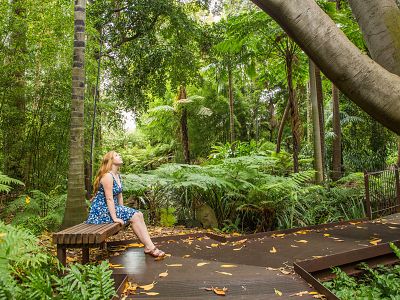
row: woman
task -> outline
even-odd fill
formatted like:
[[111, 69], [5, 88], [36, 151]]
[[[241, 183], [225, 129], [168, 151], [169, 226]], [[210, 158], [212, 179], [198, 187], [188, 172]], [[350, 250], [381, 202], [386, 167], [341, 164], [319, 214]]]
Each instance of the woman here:
[[94, 182], [94, 197], [92, 201], [89, 215], [86, 223], [91, 224], [116, 223], [124, 224], [130, 221], [133, 230], [139, 239], [144, 245], [144, 253], [157, 257], [165, 256], [165, 253], [157, 248], [151, 240], [141, 212], [135, 209], [123, 205], [122, 186], [122, 182], [119, 173], [119, 169], [123, 162], [121, 156], [114, 151], [110, 151], [104, 156], [100, 167]]

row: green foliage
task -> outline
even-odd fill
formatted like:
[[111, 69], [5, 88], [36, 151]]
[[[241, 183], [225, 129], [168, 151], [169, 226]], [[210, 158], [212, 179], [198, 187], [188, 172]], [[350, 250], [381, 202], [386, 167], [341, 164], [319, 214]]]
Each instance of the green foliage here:
[[[97, 266], [91, 265], [73, 265], [65, 270], [58, 262], [45, 248], [39, 245], [39, 241], [28, 231], [24, 229], [11, 226], [0, 222], [0, 299], [25, 299], [28, 294], [31, 299], [102, 299], [107, 300], [115, 295], [114, 283], [111, 277], [112, 272], [109, 267], [106, 261]], [[58, 278], [61, 272], [68, 273], [65, 277]]]
[[160, 219], [160, 225], [163, 226], [167, 227], [171, 227], [176, 224], [177, 221], [175, 216], [174, 214], [176, 210], [176, 209], [172, 207], [168, 207], [166, 208], [162, 208], [160, 211], [161, 214]]
[[23, 182], [19, 181], [19, 180], [12, 178], [0, 172], [0, 193], [9, 192], [11, 191], [12, 187], [11, 185], [24, 185]]
[[9, 203], [6, 209], [7, 214], [14, 216], [12, 222], [13, 225], [19, 225], [30, 230], [33, 233], [37, 235], [41, 234], [44, 230], [51, 231], [56, 231], [62, 223], [64, 214], [66, 199], [66, 195], [58, 195], [52, 192], [48, 195], [38, 190], [33, 190], [27, 195], [23, 195], [17, 198], [13, 201]]

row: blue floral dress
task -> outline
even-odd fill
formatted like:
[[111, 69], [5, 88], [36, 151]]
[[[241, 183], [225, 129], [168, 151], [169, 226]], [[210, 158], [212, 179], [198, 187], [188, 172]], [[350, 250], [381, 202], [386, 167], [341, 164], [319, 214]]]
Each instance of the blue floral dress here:
[[[107, 206], [105, 194], [103, 185], [100, 183], [99, 189], [92, 202], [88, 218], [86, 222], [88, 224], [93, 224], [114, 223], [112, 219]], [[121, 186], [118, 186], [117, 182], [112, 174], [110, 173], [113, 177], [113, 189], [112, 189], [115, 208], [117, 218], [121, 219], [126, 223], [129, 221], [137, 210], [129, 207], [118, 204], [118, 194], [122, 193], [123, 187], [122, 189], [122, 184], [121, 177], [119, 177]]]

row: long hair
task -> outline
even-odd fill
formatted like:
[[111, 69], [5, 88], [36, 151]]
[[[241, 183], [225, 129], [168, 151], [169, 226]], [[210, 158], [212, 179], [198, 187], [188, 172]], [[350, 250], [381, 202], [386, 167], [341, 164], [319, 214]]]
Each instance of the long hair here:
[[97, 173], [96, 177], [94, 181], [94, 187], [93, 196], [95, 196], [99, 188], [101, 177], [102, 179], [103, 175], [110, 171], [112, 169], [113, 159], [116, 154], [116, 152], [115, 151], [111, 151], [107, 153], [103, 157], [101, 165]]

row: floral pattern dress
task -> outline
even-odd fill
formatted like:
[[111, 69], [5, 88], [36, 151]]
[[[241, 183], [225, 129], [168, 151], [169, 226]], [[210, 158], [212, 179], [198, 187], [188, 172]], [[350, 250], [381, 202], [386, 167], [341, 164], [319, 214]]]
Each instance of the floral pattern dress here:
[[[93, 224], [114, 223], [109, 212], [106, 201], [106, 198], [103, 185], [100, 183], [99, 189], [93, 200], [91, 204], [90, 210], [88, 218], [86, 222], [88, 224]], [[118, 204], [118, 194], [122, 193], [123, 188], [121, 178], [119, 175], [121, 186], [118, 186], [117, 182], [112, 174], [110, 173], [113, 177], [113, 189], [112, 189], [115, 208], [117, 218], [121, 219], [126, 223], [129, 221], [137, 210], [129, 207]]]

